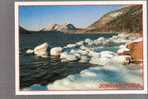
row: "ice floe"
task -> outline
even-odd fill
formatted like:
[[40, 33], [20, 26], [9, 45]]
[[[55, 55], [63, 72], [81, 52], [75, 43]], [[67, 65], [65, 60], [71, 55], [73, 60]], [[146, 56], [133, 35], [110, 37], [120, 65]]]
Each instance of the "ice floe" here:
[[63, 49], [62, 47], [53, 47], [55, 48], [51, 48], [50, 51], [50, 55], [57, 56], [58, 56], [62, 53]]
[[[137, 83], [142, 85], [142, 80], [141, 76], [142, 74], [142, 70], [140, 69], [134, 70], [130, 70], [130, 69], [126, 67], [130, 64], [131, 56], [127, 55], [119, 55], [119, 53], [123, 53], [124, 51], [128, 51], [130, 50], [126, 47], [127, 43], [137, 38], [138, 37], [130, 37], [124, 34], [119, 34], [119, 35], [108, 38], [100, 37], [94, 40], [92, 40], [88, 38], [84, 40], [80, 41], [77, 42], [73, 44], [69, 44], [62, 47], [59, 47], [51, 48], [50, 53], [50, 55], [60, 56], [61, 62], [72, 62], [89, 63], [90, 67], [87, 69], [83, 70], [79, 73], [75, 74], [72, 74], [62, 79], [54, 81], [54, 82], [47, 85], [48, 90], [90, 90], [88, 89], [95, 90], [100, 90], [99, 86], [100, 84], [127, 83]], [[34, 53], [38, 56], [47, 56], [47, 52], [48, 44], [46, 43], [43, 44], [38, 46], [34, 49]], [[117, 46], [117, 50], [104, 50], [106, 46], [107, 47], [110, 48], [109, 45], [113, 46]], [[28, 50], [27, 53], [32, 53], [32, 50]], [[95, 63], [95, 67], [91, 66]], [[140, 38], [138, 41], [141, 40]]]
[[34, 54], [41, 57], [48, 57], [48, 51], [47, 53], [48, 46], [48, 42], [47, 44], [46, 42], [42, 44], [37, 46], [37, 47], [34, 48]]
[[[142, 86], [142, 82], [141, 75], [136, 75], [133, 73], [139, 73], [139, 70], [133, 71], [129, 70], [124, 66], [120, 64], [116, 64], [117, 66], [106, 65], [105, 67], [91, 67], [82, 71], [78, 74], [73, 74], [68, 76], [63, 79], [59, 80], [56, 80], [54, 83], [50, 84], [47, 85], [49, 91], [50, 90], [101, 90], [101, 88], [99, 86], [102, 84], [124, 84], [133, 83], [138, 84]], [[119, 86], [119, 88], [117, 87], [119, 90], [120, 88]], [[125, 87], [128, 89], [131, 89], [129, 88]], [[142, 73], [141, 71], [140, 73]]]
[[25, 52], [28, 54], [31, 54], [35, 52], [33, 51], [35, 50], [29, 49]]

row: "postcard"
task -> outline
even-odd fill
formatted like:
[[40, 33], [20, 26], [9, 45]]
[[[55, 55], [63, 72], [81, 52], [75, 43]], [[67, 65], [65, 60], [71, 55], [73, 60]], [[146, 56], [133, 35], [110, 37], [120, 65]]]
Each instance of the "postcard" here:
[[49, 95], [92, 94], [143, 94], [147, 93], [147, 26], [146, 1], [80, 1], [70, 2], [66, 1], [64, 2], [15, 2], [15, 72], [15, 81], [16, 95]]

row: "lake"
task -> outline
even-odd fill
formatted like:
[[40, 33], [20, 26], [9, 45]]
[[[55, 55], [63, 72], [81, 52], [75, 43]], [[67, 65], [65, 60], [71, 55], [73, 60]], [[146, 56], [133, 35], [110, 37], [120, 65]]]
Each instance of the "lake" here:
[[[66, 34], [59, 32], [54, 32], [44, 33], [40, 32], [42, 33], [21, 34], [20, 35], [20, 87], [21, 89], [31, 87], [33, 91], [34, 90], [48, 90], [47, 85], [52, 86], [52, 84], [56, 81], [63, 80], [61, 79], [66, 79], [66, 83], [68, 79], [75, 79], [76, 82], [79, 81], [79, 86], [85, 85], [84, 82], [90, 83], [90, 81], [94, 81], [94, 83], [99, 80], [107, 82], [117, 82], [122, 83], [126, 81], [122, 78], [122, 73], [118, 72], [114, 72], [107, 69], [101, 68], [103, 69], [98, 68], [98, 66], [96, 70], [95, 64], [93, 68], [92, 66], [94, 65], [87, 63], [82, 63], [74, 62], [64, 63], [60, 61], [60, 59], [53, 57], [45, 58], [41, 58], [36, 56], [32, 54], [26, 54], [26, 50], [28, 49], [32, 49], [37, 46], [45, 42], [49, 43], [49, 52], [51, 48], [60, 46], [63, 47], [68, 44], [74, 43], [79, 41], [84, 40], [87, 38], [94, 40], [100, 37], [109, 38], [116, 34], [112, 34]], [[87, 72], [92, 71], [93, 71], [97, 74], [97, 78], [94, 79], [90, 78], [80, 77], [80, 72], [86, 70]], [[116, 51], [117, 46], [106, 46], [105, 49], [108, 50], [112, 51]], [[122, 67], [118, 70], [123, 69]], [[58, 85], [56, 86], [60, 86], [62, 85]]]

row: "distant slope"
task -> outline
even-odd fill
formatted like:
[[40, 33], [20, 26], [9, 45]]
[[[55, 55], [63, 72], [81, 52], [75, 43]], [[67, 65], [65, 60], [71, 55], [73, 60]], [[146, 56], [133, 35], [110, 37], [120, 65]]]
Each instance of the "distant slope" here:
[[28, 34], [31, 32], [27, 30], [20, 26], [19, 27], [19, 33]]
[[98, 20], [89, 26], [87, 32], [95, 32], [99, 31], [100, 32], [127, 32], [125, 33], [141, 32], [142, 30], [142, 6], [140, 5], [131, 5], [133, 6], [128, 6], [120, 9], [116, 11], [111, 11], [113, 12], [108, 13], [103, 16]]

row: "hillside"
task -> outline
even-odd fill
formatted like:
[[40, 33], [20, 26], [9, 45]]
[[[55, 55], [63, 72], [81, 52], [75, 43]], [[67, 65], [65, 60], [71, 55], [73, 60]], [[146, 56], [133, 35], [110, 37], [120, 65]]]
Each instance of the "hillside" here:
[[29, 31], [24, 28], [20, 26], [19, 27], [19, 33], [26, 34], [30, 34], [31, 31]]
[[142, 32], [142, 6], [140, 5], [133, 5], [135, 6], [131, 5], [133, 6], [129, 6], [119, 9], [120, 10], [110, 12], [101, 17], [101, 18], [89, 26], [87, 32], [98, 32], [96, 31], [103, 32], [118, 32], [133, 33], [138, 32], [138, 33]]

